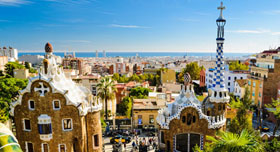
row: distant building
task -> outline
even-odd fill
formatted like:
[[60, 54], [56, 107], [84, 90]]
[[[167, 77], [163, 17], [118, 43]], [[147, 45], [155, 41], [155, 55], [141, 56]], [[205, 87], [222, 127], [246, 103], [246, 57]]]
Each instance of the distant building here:
[[[224, 79], [226, 87], [230, 93], [233, 93], [234, 91], [234, 84], [237, 79], [247, 79], [247, 75], [249, 74], [249, 71], [241, 71], [235, 70], [237, 71], [231, 71], [226, 68], [224, 73], [225, 79]], [[206, 86], [208, 89], [212, 87], [214, 79], [214, 75], [215, 69], [211, 69], [211, 68], [206, 70], [205, 82]]]
[[27, 69], [15, 69], [13, 70], [14, 74], [14, 77], [20, 79], [27, 79], [29, 76], [29, 70]]
[[107, 51], [103, 50], [103, 57], [106, 57], [106, 52]]
[[63, 58], [62, 65], [63, 65], [63, 69], [74, 69], [79, 71], [79, 75], [83, 75], [83, 60], [79, 58]]
[[0, 56], [0, 69], [1, 71], [5, 71], [5, 66], [8, 62], [8, 57], [6, 56]]
[[18, 53], [17, 49], [15, 49], [11, 47], [7, 48], [8, 47], [3, 47], [3, 49], [0, 48], [0, 56], [7, 56], [9, 59], [10, 61], [10, 58], [14, 60], [18, 60]]
[[256, 65], [250, 67], [250, 72], [251, 72], [248, 79], [248, 85], [250, 92], [250, 99], [254, 101], [255, 105], [256, 105], [260, 108], [264, 108], [264, 105], [267, 104], [271, 103], [272, 99], [277, 99], [278, 89], [278, 84], [280, 81], [280, 54], [276, 53], [275, 50], [271, 50], [273, 51], [265, 51], [257, 55], [256, 61]]
[[48, 42], [45, 47], [46, 55], [43, 64], [43, 69], [39, 75], [39, 76], [31, 78], [26, 88], [22, 90], [18, 99], [18, 100], [12, 103], [10, 113], [14, 118], [16, 132], [16, 136], [23, 151], [32, 152], [38, 152], [42, 151], [47, 152], [98, 152], [102, 151], [102, 132], [100, 120], [100, 111], [102, 107], [102, 104], [93, 98], [90, 91], [84, 87], [76, 85], [72, 80], [65, 77], [62, 69], [56, 63], [52, 53], [52, 47]]
[[96, 58], [98, 58], [98, 50], [96, 50]]
[[160, 74], [161, 84], [166, 83], [176, 83], [176, 74], [174, 70], [168, 69], [163, 69], [165, 70], [161, 70]]
[[200, 71], [200, 84], [199, 82], [200, 87], [205, 87], [206, 85], [206, 74], [204, 69]]
[[234, 88], [234, 96], [235, 96], [241, 99], [242, 98], [243, 98], [245, 94], [245, 90], [247, 85], [248, 80], [246, 79], [239, 79], [235, 81]]

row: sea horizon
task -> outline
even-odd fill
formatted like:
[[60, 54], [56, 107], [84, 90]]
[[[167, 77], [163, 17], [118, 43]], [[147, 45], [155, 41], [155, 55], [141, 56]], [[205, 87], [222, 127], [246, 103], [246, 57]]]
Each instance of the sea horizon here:
[[[135, 52], [123, 52], [119, 51], [121, 52], [106, 52], [106, 57], [115, 57], [119, 56], [124, 57], [131, 57], [139, 55], [137, 56], [141, 57], [163, 57], [167, 56], [174, 57], [193, 56], [202, 57], [211, 56], [215, 57], [216, 53], [214, 52]], [[255, 54], [253, 53], [224, 53], [224, 56], [227, 57], [244, 57], [249, 56]], [[78, 57], [96, 57], [96, 52], [75, 52], [75, 56]], [[44, 52], [18, 52], [18, 56], [20, 57], [24, 55], [43, 55], [46, 53]], [[74, 51], [72, 52], [54, 52], [55, 55], [59, 56], [64, 57], [64, 54], [73, 54]], [[103, 57], [103, 52], [98, 52], [98, 57]]]

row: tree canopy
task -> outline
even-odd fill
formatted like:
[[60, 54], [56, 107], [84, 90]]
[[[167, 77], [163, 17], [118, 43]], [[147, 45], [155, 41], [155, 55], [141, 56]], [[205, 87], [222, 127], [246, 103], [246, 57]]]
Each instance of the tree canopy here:
[[126, 118], [130, 118], [131, 116], [132, 105], [132, 101], [131, 98], [126, 96], [127, 97], [124, 97], [121, 103], [117, 105], [117, 108], [118, 114], [125, 116], [124, 115], [128, 117]]
[[141, 87], [138, 87], [131, 89], [129, 96], [133, 96], [131, 97], [139, 99], [144, 99], [148, 97], [149, 93], [150, 91], [151, 93], [151, 90], [147, 88]]
[[9, 107], [11, 102], [17, 100], [18, 94], [19, 96], [19, 91], [25, 88], [26, 87], [28, 82], [27, 79], [23, 79], [11, 78], [2, 77], [1, 79], [0, 77], [0, 122], [4, 122], [9, 119], [9, 112], [10, 108]]
[[276, 123], [276, 125], [273, 131], [273, 136], [275, 136], [275, 134], [280, 125], [280, 101], [279, 99], [277, 100], [272, 99], [272, 103], [270, 104], [266, 104], [265, 107], [269, 110], [267, 111], [272, 112], [277, 120]]
[[243, 99], [244, 100], [238, 100], [240, 99], [235, 100], [232, 98], [231, 97], [231, 102], [230, 104], [231, 108], [237, 109], [237, 113], [235, 118], [233, 119], [228, 127], [230, 132], [236, 133], [239, 134], [245, 129], [248, 130], [252, 130], [252, 126], [248, 119], [249, 117], [248, 112], [250, 109], [252, 105], [252, 103], [249, 97], [249, 89], [247, 88], [245, 89], [245, 93]]
[[184, 75], [185, 73], [189, 73], [190, 75], [192, 80], [196, 80], [200, 79], [200, 71], [204, 69], [204, 68], [202, 65], [200, 68], [197, 62], [192, 62], [186, 65], [186, 66], [178, 76], [179, 82], [183, 83], [184, 81]]
[[13, 77], [14, 77], [14, 69], [23, 69], [26, 67], [24, 66], [23, 65], [18, 63], [19, 62], [8, 62], [5, 66], [5, 73]]
[[235, 62], [230, 62], [229, 65], [229, 70], [249, 70], [249, 66], [240, 62], [241, 61], [233, 61]]

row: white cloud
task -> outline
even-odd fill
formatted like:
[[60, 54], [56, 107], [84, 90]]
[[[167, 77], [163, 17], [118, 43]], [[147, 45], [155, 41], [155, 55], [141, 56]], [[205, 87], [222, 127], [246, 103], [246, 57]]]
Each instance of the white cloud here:
[[253, 34], [260, 34], [269, 33], [272, 31], [268, 30], [262, 29], [259, 29], [255, 30], [238, 30], [226, 31], [229, 32], [234, 33], [238, 33]]
[[18, 6], [18, 5], [30, 3], [30, 1], [24, 0], [0, 0], [0, 7], [1, 5], [4, 6]]
[[267, 11], [263, 11], [264, 14], [273, 15], [279, 15], [280, 14], [280, 10], [269, 10]]
[[135, 28], [133, 29], [142, 28], [151, 28], [149, 27], [134, 25], [124, 25], [116, 24], [112, 24], [108, 26], [111, 26], [109, 27], [122, 28]]
[[64, 4], [73, 4], [71, 5], [76, 4], [83, 4], [87, 3], [96, 2], [96, 0], [44, 0], [50, 2], [54, 2]]

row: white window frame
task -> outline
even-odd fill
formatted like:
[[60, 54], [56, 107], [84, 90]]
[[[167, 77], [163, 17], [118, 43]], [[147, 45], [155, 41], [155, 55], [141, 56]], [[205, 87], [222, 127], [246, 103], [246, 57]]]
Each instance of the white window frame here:
[[43, 143], [41, 144], [42, 152], [46, 152], [44, 150], [44, 146], [42, 145], [47, 144], [48, 150], [48, 152], [50, 152], [49, 149], [49, 144], [47, 143]]
[[[73, 122], [72, 118], [63, 118], [62, 121], [62, 130], [65, 131], [72, 131], [73, 129]], [[65, 119], [70, 119], [71, 121], [71, 129], [64, 129], [64, 120], [67, 120]]]
[[[23, 125], [23, 130], [25, 131], [29, 131], [29, 133], [32, 129], [31, 127], [31, 123], [30, 119], [26, 118], [24, 118], [22, 119]], [[26, 129], [25, 120], [29, 120], [30, 122], [30, 129]]]
[[[60, 100], [53, 100], [53, 110], [60, 110], [61, 109], [61, 105]], [[55, 106], [54, 102], [57, 101], [59, 102], [59, 108], [55, 108]]]
[[[101, 147], [100, 146], [100, 142], [99, 139], [100, 141], [99, 136], [98, 134], [93, 134], [92, 136], [93, 146], [94, 149]], [[99, 146], [95, 146], [95, 141], [94, 136], [97, 135], [98, 137], [98, 144]]]
[[34, 144], [32, 142], [28, 141], [26, 141], [25, 144], [26, 148], [26, 152], [30, 152], [28, 150], [28, 143], [31, 143], [32, 145], [33, 152], [35, 151], [34, 148]]
[[[35, 110], [35, 101], [33, 100], [28, 100], [28, 106], [29, 110]], [[34, 108], [31, 108], [30, 105], [30, 101], [33, 101], [34, 103]]]
[[58, 151], [61, 152], [60, 146], [63, 145], [65, 146], [65, 151], [67, 151], [67, 149], [66, 144], [59, 144], [58, 147]]

